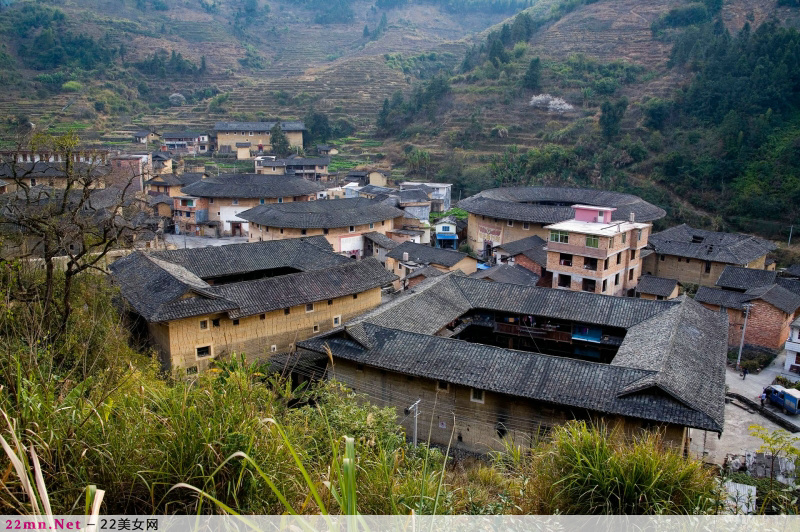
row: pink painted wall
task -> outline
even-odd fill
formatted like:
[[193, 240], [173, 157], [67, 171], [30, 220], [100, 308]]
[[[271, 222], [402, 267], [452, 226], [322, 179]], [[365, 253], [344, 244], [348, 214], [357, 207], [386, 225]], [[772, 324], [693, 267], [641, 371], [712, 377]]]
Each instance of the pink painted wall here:
[[602, 210], [580, 207], [572, 207], [575, 213], [575, 218], [577, 221], [588, 222], [597, 222], [599, 213], [603, 215], [603, 223], [610, 223], [611, 219], [612, 211], [617, 209], [607, 210], [600, 211]]

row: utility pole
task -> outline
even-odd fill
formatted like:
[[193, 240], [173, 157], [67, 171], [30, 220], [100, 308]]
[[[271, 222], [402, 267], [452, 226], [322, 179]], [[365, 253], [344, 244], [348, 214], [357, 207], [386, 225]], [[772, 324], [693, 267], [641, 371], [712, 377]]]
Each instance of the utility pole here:
[[417, 401], [407, 408], [406, 408], [404, 412], [406, 416], [410, 415], [410, 414], [413, 409], [414, 415], [413, 445], [417, 446], [418, 420], [419, 413], [418, 406], [422, 399], [418, 399]]
[[745, 319], [743, 327], [742, 332], [737, 360], [736, 368], [739, 369], [741, 360], [742, 353], [745, 337], [750, 308], [752, 307], [752, 304], [747, 304], [743, 304], [745, 312]]
[[790, 227], [790, 233], [787, 246], [791, 246], [791, 242], [793, 230], [793, 223]]

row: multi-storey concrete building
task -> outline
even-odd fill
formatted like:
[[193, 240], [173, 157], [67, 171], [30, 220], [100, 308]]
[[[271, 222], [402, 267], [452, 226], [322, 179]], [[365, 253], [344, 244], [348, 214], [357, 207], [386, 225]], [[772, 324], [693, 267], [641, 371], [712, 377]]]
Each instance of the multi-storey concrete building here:
[[549, 231], [547, 246], [547, 270], [552, 273], [552, 288], [558, 288], [612, 295], [632, 295], [641, 272], [641, 252], [647, 245], [651, 224], [634, 222], [635, 214], [630, 214], [631, 221], [612, 221], [612, 213], [617, 209], [606, 207], [597, 207], [586, 205], [573, 205], [574, 218], [544, 227]]

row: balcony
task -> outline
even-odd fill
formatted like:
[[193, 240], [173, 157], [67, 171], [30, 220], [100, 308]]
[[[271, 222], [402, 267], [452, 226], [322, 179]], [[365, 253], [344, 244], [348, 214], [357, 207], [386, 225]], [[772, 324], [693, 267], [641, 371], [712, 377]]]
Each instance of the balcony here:
[[550, 340], [559, 342], [572, 343], [572, 335], [570, 332], [560, 331], [547, 327], [532, 327], [498, 322], [494, 324], [494, 332], [505, 334]]
[[595, 248], [579, 245], [549, 241], [547, 243], [546, 250], [575, 255], [600, 259], [606, 259], [609, 255], [609, 250], [604, 248]]

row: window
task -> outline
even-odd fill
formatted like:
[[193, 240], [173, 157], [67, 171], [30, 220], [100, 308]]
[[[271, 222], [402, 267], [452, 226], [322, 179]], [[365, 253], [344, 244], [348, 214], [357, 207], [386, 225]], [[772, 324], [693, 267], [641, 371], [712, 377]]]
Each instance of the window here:
[[265, 199], [263, 198], [261, 198], [259, 202], [262, 205], [266, 204], [265, 203]]
[[661, 261], [665, 261], [666, 255], [662, 254], [659, 256], [659, 260]]
[[316, 323], [313, 327], [313, 331], [314, 333], [318, 333], [320, 329], [319, 325], [317, 324]]
[[449, 392], [449, 383], [445, 381], [438, 380], [437, 383], [437, 391], [445, 392]]
[[199, 326], [201, 330], [205, 330], [208, 329], [208, 321], [206, 320], [202, 320], [199, 322]]
[[608, 248], [611, 249], [614, 247], [614, 237], [610, 237], [608, 243]]
[[238, 326], [240, 322], [240, 320], [238, 319], [234, 319], [233, 318], [232, 323], [234, 326]]
[[514, 226], [514, 222], [512, 220], [508, 220], [507, 223], [508, 227], [512, 227]]
[[482, 404], [484, 403], [484, 394], [483, 390], [479, 389], [472, 388], [471, 391], [471, 396], [470, 401]]
[[209, 198], [209, 203], [212, 204], [214, 203], [214, 198]]
[[362, 364], [358, 364], [356, 367], [356, 371], [361, 372], [365, 371], [364, 370], [364, 365]]
[[355, 226], [351, 226], [353, 225], [349, 226], [349, 232], [351, 232], [351, 233], [355, 231]]
[[306, 235], [307, 233], [307, 229], [301, 229], [301, 235]]
[[632, 249], [630, 255], [630, 259], [633, 260], [636, 258], [636, 250], [634, 249]]
[[567, 254], [561, 253], [560, 255], [559, 264], [562, 266], [566, 266], [571, 267], [572, 265], [573, 256], [571, 254]]
[[705, 272], [706, 274], [711, 273], [711, 265], [712, 265], [711, 261], [706, 261], [705, 266]]
[[280, 228], [280, 234], [284, 234], [284, 229], [282, 228]]
[[220, 327], [220, 319], [213, 319], [212, 322], [212, 326], [215, 327]]
[[604, 262], [604, 268], [606, 271], [609, 267], [609, 260], [607, 257]]
[[618, 273], [616, 274], [615, 275], [615, 280], [614, 282], [615, 286], [619, 285], [620, 283], [620, 274]]
[[599, 237], [595, 235], [587, 235], [586, 238], [586, 247], [595, 248], [599, 248]]
[[312, 303], [307, 303], [305, 309], [306, 313], [313, 312], [314, 310], [314, 304]]
[[327, 303], [329, 306], [333, 304], [333, 300], [332, 299], [328, 299], [330, 300], [327, 300]]
[[571, 276], [562, 274], [559, 274], [558, 279], [558, 287], [563, 288], [570, 288], [571, 284]]
[[201, 347], [196, 348], [196, 356], [199, 358], [207, 357], [211, 356], [211, 346], [205, 346]]
[[289, 315], [290, 313], [290, 308], [284, 308], [284, 315]]
[[602, 283], [602, 292], [605, 293], [607, 289], [607, 280], [603, 280]]
[[528, 230], [530, 229], [530, 225], [529, 222], [523, 222], [523, 228], [524, 230]]
[[357, 293], [355, 294], [353, 294], [353, 298], [354, 300], [357, 299], [358, 295]]
[[450, 227], [446, 225], [443, 225], [441, 229], [442, 232], [448, 232], [450, 231]]
[[260, 313], [260, 317], [259, 315], [260, 320], [265, 320], [266, 318], [266, 314], [262, 313], [261, 315]]
[[584, 264], [583, 268], [586, 270], [595, 271], [597, 271], [598, 261], [596, 258], [591, 258], [585, 257], [584, 260]]
[[275, 345], [271, 345], [270, 351], [273, 353], [275, 353], [277, 350], [277, 346]]
[[333, 320], [333, 325], [336, 326], [340, 325], [341, 320], [341, 316], [334, 316], [332, 322]]
[[633, 281], [634, 275], [635, 268], [631, 268], [629, 271], [628, 279]]
[[36, 186], [36, 180], [35, 178], [31, 178], [30, 181], [30, 186]]
[[562, 231], [550, 231], [550, 242], [569, 243], [569, 233]]
[[596, 290], [596, 281], [597, 280], [584, 278], [582, 282], [582, 290], [586, 292], [595, 292]]
[[689, 258], [686, 258], [686, 262], [687, 264], [691, 261], [690, 260]]
[[385, 225], [385, 221], [381, 221], [381, 225], [384, 226]]
[[643, 230], [639, 229], [641, 230], [638, 230], [638, 241], [641, 241], [643, 236]]
[[181, 206], [193, 207], [194, 205], [194, 201], [190, 199], [183, 199], [185, 200], [181, 200]]
[[237, 199], [232, 199], [232, 205], [237, 205], [239, 204], [239, 200]]
[[374, 223], [370, 223], [369, 226], [370, 229], [373, 229], [374, 227]]
[[249, 134], [249, 136], [254, 136], [254, 135], [253, 131], [250, 131]]
[[622, 252], [621, 252], [616, 255], [616, 264], [619, 265], [621, 264], [621, 260]]
[[627, 233], [622, 233], [621, 237], [622, 241], [622, 244], [625, 244], [626, 242]]
[[278, 199], [278, 203], [283, 203], [284, 201], [283, 202], [284, 198], [283, 197], [279, 197]]
[[677, 261], [680, 262], [682, 262], [682, 257], [678, 257]]
[[324, 228], [323, 230], [323, 234], [325, 235], [329, 234], [329, 230], [328, 228]]

